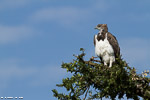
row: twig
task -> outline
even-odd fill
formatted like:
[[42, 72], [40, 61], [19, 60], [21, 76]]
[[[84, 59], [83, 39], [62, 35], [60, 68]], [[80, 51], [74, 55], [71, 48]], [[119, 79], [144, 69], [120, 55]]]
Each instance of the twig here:
[[85, 100], [87, 96], [87, 94], [88, 92], [90, 87], [88, 87], [84, 98], [82, 99]]
[[[97, 57], [94, 57], [92, 56], [89, 61], [84, 61], [86, 64], [92, 65], [94, 66], [97, 65], [97, 63], [94, 63], [95, 62], [103, 63], [100, 60], [94, 60], [94, 58], [97, 58]], [[95, 61], [93, 62], [93, 61]]]
[[93, 61], [103, 63], [99, 60], [93, 60]]
[[85, 63], [90, 65], [95, 66], [98, 64], [96, 63], [91, 62], [93, 61], [84, 61]]
[[99, 58], [97, 57], [92, 56], [90, 59], [90, 61], [93, 61], [103, 63], [99, 60], [94, 60], [94, 58]]

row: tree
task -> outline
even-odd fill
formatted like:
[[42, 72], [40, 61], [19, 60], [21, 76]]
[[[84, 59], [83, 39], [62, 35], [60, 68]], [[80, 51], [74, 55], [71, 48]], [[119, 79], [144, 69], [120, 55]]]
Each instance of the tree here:
[[73, 60], [73, 62], [68, 63], [64, 63], [62, 64], [62, 68], [67, 69], [67, 72], [73, 73], [71, 77], [64, 78], [62, 81], [62, 84], [57, 84], [58, 87], [62, 87], [66, 88], [68, 94], [60, 93], [55, 89], [52, 90], [54, 97], [58, 98], [60, 100], [82, 100], [80, 99], [87, 100], [98, 99], [102, 99], [103, 97], [112, 99], [113, 100], [117, 97], [120, 99], [124, 97], [124, 95], [128, 98], [134, 99], [135, 100], [139, 100], [139, 96], [146, 100], [150, 100], [150, 78], [146, 77], [149, 72], [150, 71], [145, 71], [141, 74], [137, 74], [135, 69], [134, 67], [132, 68], [128, 66], [128, 65], [121, 57], [116, 59], [116, 63], [110, 68], [106, 66], [105, 66], [98, 60], [94, 60], [93, 56], [89, 61], [85, 61], [84, 58], [85, 54], [83, 49], [81, 47], [80, 51], [83, 52], [79, 55], [74, 57], [77, 58]]

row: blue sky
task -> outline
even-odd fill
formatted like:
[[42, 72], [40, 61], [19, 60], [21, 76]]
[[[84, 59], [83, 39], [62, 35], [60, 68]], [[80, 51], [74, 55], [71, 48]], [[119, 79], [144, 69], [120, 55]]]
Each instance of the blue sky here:
[[[82, 0], [77, 2], [78, 1], [64, 0], [1, 0], [0, 3], [0, 70], [0, 97], [11, 96], [16, 97], [23, 96], [25, 100], [56, 100], [56, 98], [53, 98], [52, 89], [57, 88], [54, 84], [61, 83], [61, 78], [69, 76], [61, 67], [62, 62], [70, 62], [73, 58], [72, 54], [78, 54], [81, 47], [86, 49], [86, 57], [89, 58], [95, 55], [94, 50], [93, 41], [93, 37], [98, 31], [93, 28], [100, 23], [108, 24], [109, 31], [116, 36], [119, 42], [121, 49], [121, 53], [123, 57], [129, 64], [131, 66], [135, 67], [139, 73], [146, 69], [150, 69], [150, 52], [150, 34], [149, 30], [150, 22], [150, 0], [130, 0], [122, 1], [118, 0], [114, 1], [110, 0], [86, 0], [86, 2]], [[62, 91], [61, 89], [58, 90]]]

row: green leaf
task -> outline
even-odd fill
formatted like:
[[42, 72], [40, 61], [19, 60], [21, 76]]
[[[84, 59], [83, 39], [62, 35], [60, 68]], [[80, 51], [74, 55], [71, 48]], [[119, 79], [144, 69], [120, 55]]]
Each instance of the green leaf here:
[[[64, 93], [57, 93], [59, 92], [55, 89], [52, 90], [54, 97], [58, 98], [60, 100], [80, 100], [84, 98], [94, 99], [109, 98], [113, 100], [117, 97], [120, 99], [124, 97], [124, 95], [128, 98], [132, 99], [137, 100], [139, 96], [146, 100], [150, 100], [150, 78], [148, 77], [142, 77], [142, 74], [138, 74], [136, 73], [136, 69], [133, 67], [128, 66], [128, 64], [121, 57], [116, 59], [116, 64], [115, 62], [111, 68], [110, 68], [106, 66], [105, 67], [103, 63], [99, 63], [95, 61], [85, 61], [84, 58], [85, 54], [83, 48], [79, 48], [81, 49], [79, 50], [83, 52], [77, 56], [75, 56], [76, 60], [71, 61], [73, 62], [66, 63], [62, 63], [62, 68], [66, 69], [68, 71], [66, 72], [71, 72], [71, 77], [64, 78], [62, 81], [62, 84], [57, 84], [56, 86], [65, 88], [68, 91]], [[88, 93], [87, 89], [89, 87], [91, 87]], [[86, 95], [87, 94], [90, 97], [86, 97]], [[144, 72], [147, 73], [147, 72], [148, 71]]]

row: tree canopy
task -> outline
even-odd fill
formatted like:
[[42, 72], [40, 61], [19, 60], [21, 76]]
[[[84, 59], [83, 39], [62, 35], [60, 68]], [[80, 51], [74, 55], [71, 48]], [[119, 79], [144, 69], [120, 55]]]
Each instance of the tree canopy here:
[[93, 56], [89, 61], [85, 61], [84, 59], [85, 53], [83, 48], [82, 48], [80, 49], [81, 53], [77, 56], [74, 55], [75, 57], [72, 62], [62, 64], [62, 68], [68, 70], [66, 71], [72, 73], [72, 76], [70, 77], [65, 78], [62, 80], [62, 84], [57, 84], [58, 87], [64, 87], [67, 91], [67, 93], [60, 93], [55, 89], [52, 90], [54, 97], [58, 98], [60, 100], [89, 100], [96, 99], [109, 98], [113, 100], [116, 98], [120, 99], [125, 97], [126, 95], [127, 99], [132, 99], [139, 100], [139, 96], [146, 100], [150, 100], [150, 78], [146, 75], [149, 74], [149, 71], [145, 71], [141, 74], [137, 74], [135, 68], [133, 67], [129, 67], [127, 63], [120, 57], [116, 59], [116, 61], [110, 69], [108, 66], [104, 66], [99, 60], [94, 60]]

